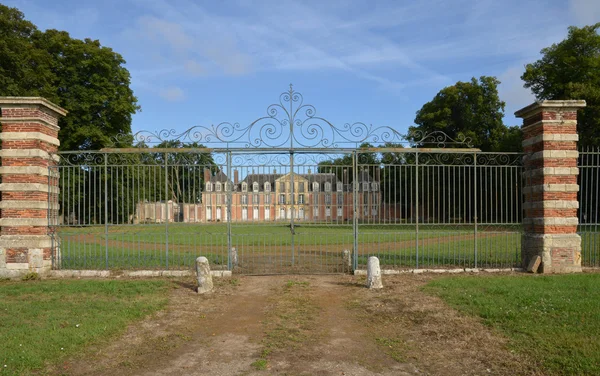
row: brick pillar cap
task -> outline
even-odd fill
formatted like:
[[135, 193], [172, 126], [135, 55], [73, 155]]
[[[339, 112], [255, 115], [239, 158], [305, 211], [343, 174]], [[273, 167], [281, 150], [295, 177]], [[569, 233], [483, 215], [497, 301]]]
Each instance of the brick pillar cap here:
[[544, 100], [542, 101], [537, 101], [530, 105], [523, 108], [519, 110], [514, 113], [515, 116], [521, 118], [525, 118], [532, 113], [537, 112], [543, 108], [570, 109], [574, 109], [586, 107], [586, 100]]
[[44, 106], [58, 114], [63, 116], [67, 115], [68, 111], [46, 99], [42, 97], [22, 97], [4, 96], [0, 96], [0, 107], [10, 108], [9, 106], [21, 107], [25, 106], [36, 105], [40, 105]]

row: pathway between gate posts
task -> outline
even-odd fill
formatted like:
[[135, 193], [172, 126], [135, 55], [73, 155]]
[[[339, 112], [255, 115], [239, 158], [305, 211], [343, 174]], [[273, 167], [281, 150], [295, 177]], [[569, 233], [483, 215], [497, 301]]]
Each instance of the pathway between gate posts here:
[[367, 290], [361, 277], [337, 275], [300, 277], [296, 276], [245, 277], [218, 280], [215, 292], [206, 296], [194, 293], [192, 280], [178, 282], [166, 311], [129, 328], [125, 334], [108, 345], [92, 349], [64, 363], [58, 373], [95, 375], [116, 374], [141, 375], [254, 375], [277, 374], [336, 375], [407, 375], [417, 373], [435, 375], [478, 375], [485, 374], [504, 375], [535, 374], [526, 361], [507, 350], [506, 341], [498, 337], [477, 320], [459, 315], [440, 300], [422, 293], [420, 288], [433, 277], [416, 275], [386, 277], [384, 289], [379, 291]]

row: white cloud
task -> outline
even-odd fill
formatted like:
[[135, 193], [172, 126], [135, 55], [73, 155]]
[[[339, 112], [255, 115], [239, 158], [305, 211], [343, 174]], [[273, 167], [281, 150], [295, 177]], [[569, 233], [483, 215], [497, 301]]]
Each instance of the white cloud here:
[[182, 89], [178, 87], [171, 87], [164, 89], [159, 92], [159, 95], [164, 99], [171, 102], [180, 101], [184, 99], [185, 97], [184, 93]]
[[569, 4], [569, 8], [575, 20], [579, 26], [595, 24], [595, 23], [600, 22], [600, 1], [596, 0], [570, 0]]
[[207, 72], [206, 68], [201, 64], [194, 60], [190, 59], [185, 61], [184, 66], [185, 66], [185, 70], [194, 76], [201, 76], [206, 74]]

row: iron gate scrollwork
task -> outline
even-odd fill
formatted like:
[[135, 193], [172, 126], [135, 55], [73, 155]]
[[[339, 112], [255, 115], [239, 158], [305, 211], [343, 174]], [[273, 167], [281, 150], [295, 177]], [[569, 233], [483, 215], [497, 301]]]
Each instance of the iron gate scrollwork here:
[[[279, 103], [268, 106], [266, 115], [246, 125], [226, 122], [210, 126], [195, 126], [181, 133], [174, 130], [146, 131], [114, 137], [112, 147], [97, 151], [57, 153], [59, 161], [50, 175], [61, 186], [61, 192], [49, 213], [54, 240], [54, 267], [76, 269], [122, 268], [188, 269], [198, 255], [208, 256], [213, 268], [249, 274], [346, 272], [365, 267], [369, 255], [379, 256], [383, 268], [460, 267], [512, 267], [519, 259], [521, 211], [521, 155], [516, 153], [483, 153], [471, 147], [470, 140], [464, 137], [452, 138], [442, 132], [402, 134], [390, 127], [375, 127], [361, 122], [337, 126], [323, 117], [291, 87], [279, 96]], [[352, 257], [344, 259], [344, 250]]]

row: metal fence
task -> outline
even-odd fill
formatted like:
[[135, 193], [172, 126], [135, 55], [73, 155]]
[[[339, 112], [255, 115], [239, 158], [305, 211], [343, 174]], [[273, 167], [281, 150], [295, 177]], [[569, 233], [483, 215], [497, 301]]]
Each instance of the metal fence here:
[[[292, 89], [281, 94], [279, 103], [267, 107], [267, 115], [245, 126], [231, 122], [209, 127], [198, 126], [179, 134], [173, 131], [140, 132], [115, 139], [135, 148], [116, 148], [93, 152], [59, 152], [59, 162], [50, 170], [50, 186], [59, 185], [60, 193], [49, 192], [51, 202], [49, 217], [54, 241], [53, 258], [55, 268], [82, 269], [188, 269], [199, 255], [208, 257], [213, 267], [246, 274], [342, 272], [365, 267], [369, 256], [376, 255], [384, 268], [507, 268], [520, 264], [522, 155], [513, 153], [484, 153], [471, 148], [467, 139], [453, 139], [442, 133], [402, 135], [390, 127], [375, 127], [360, 123], [337, 126], [317, 115], [314, 106], [304, 104], [302, 96]], [[343, 259], [345, 249], [351, 257]]]
[[[516, 266], [520, 260], [522, 155], [481, 153], [476, 151], [382, 148], [368, 151], [357, 150], [337, 154], [309, 151], [284, 154], [280, 152], [245, 153], [211, 149], [199, 149], [182, 152], [164, 151], [64, 153], [50, 175], [59, 182], [60, 192], [50, 213], [50, 222], [55, 243], [54, 267], [76, 269], [179, 269], [192, 267], [195, 258], [201, 255], [208, 257], [214, 267], [250, 274], [339, 272], [366, 266], [368, 256], [377, 255], [384, 268], [504, 268]], [[352, 265], [343, 262], [343, 250], [350, 250]]]
[[600, 267], [600, 196], [599, 192], [600, 180], [600, 148], [595, 148], [589, 147], [580, 150], [579, 163], [579, 184], [580, 188], [579, 195], [579, 233], [582, 239], [582, 266]]

